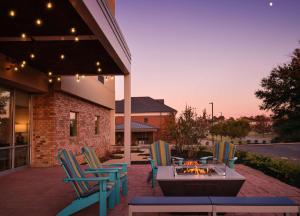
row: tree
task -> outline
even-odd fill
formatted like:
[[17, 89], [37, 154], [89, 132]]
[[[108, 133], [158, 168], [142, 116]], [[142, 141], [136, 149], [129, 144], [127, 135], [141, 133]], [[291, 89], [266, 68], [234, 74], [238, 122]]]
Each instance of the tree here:
[[198, 116], [192, 107], [186, 106], [185, 110], [183, 111], [177, 119], [175, 119], [175, 122], [169, 122], [168, 129], [169, 133], [176, 142], [176, 150], [180, 155], [184, 155], [184, 151], [187, 151], [189, 157], [193, 157], [195, 153], [197, 153], [200, 148], [201, 139], [205, 137], [207, 132], [207, 126], [208, 124], [205, 111], [204, 111], [202, 116]]
[[262, 79], [261, 84], [262, 89], [256, 91], [255, 93], [256, 97], [262, 100], [262, 104], [259, 106], [263, 110], [269, 110], [273, 112], [272, 118], [273, 120], [273, 127], [274, 131], [278, 134], [278, 138], [284, 141], [300, 141], [300, 49], [296, 49], [293, 53], [292, 57], [290, 62], [277, 67], [273, 69], [268, 77]]
[[230, 119], [224, 122], [221, 122], [212, 126], [211, 131], [212, 134], [221, 136], [221, 142], [223, 136], [229, 136], [231, 139], [238, 138], [242, 139], [240, 138], [247, 136], [250, 131], [250, 126], [248, 122], [242, 119], [238, 120]]
[[267, 133], [271, 132], [271, 125], [269, 124], [270, 120], [269, 118], [264, 115], [257, 115], [254, 119], [255, 123], [254, 128], [253, 128], [255, 132], [256, 132], [263, 135], [264, 137], [265, 133]]

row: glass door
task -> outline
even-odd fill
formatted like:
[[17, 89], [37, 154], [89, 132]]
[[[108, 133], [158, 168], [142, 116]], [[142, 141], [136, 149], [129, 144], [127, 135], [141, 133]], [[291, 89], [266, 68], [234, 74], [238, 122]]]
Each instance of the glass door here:
[[23, 166], [28, 164], [29, 160], [29, 151], [30, 135], [29, 131], [30, 125], [29, 126], [30, 118], [30, 111], [29, 107], [30, 101], [30, 96], [27, 94], [19, 91], [15, 91], [15, 111], [14, 109], [15, 115], [15, 121], [14, 126], [15, 132], [14, 139], [15, 143], [14, 147], [14, 168], [18, 167]]
[[10, 90], [0, 87], [0, 171], [2, 171], [7, 170], [12, 168], [12, 137], [12, 119], [11, 104], [12, 94]]
[[29, 164], [30, 137], [30, 95], [26, 93], [19, 91], [15, 90], [15, 91], [4, 88], [0, 86], [0, 172]]

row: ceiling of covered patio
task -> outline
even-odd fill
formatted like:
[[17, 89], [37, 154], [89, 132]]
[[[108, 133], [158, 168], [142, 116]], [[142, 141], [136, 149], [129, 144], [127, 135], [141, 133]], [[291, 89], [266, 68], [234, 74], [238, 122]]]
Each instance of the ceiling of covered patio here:
[[[127, 68], [114, 50], [111, 43], [115, 41], [109, 41], [96, 23], [89, 11], [88, 6], [80, 1], [73, 0], [45, 1], [28, 0], [24, 1], [12, 0], [0, 0], [0, 24], [1, 28], [0, 35], [0, 52], [4, 54], [22, 70], [22, 62], [45, 73], [51, 72], [56, 75], [73, 75], [77, 74], [92, 75], [123, 75], [129, 73]], [[95, 1], [98, 3], [104, 4], [104, 1]], [[129, 57], [130, 61], [130, 54], [128, 49]], [[90, 18], [91, 22], [87, 22]]]

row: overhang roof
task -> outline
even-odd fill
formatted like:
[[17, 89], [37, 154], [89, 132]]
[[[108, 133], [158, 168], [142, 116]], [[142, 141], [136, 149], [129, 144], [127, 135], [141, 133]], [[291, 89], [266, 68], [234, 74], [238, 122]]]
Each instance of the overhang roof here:
[[[50, 71], [58, 75], [72, 75], [76, 74], [95, 75], [107, 75], [111, 74], [118, 75], [122, 75], [130, 73], [130, 53], [122, 34], [114, 18], [109, 11], [105, 0], [52, 0], [53, 8], [50, 10], [46, 8], [47, 1], [28, 0], [24, 1], [16, 0], [0, 0], [0, 25], [2, 30], [0, 32], [0, 51], [17, 63], [24, 60], [31, 66], [46, 73]], [[97, 72], [98, 67], [95, 65], [97, 61], [101, 62], [101, 73]], [[42, 19], [42, 25], [38, 26], [34, 23], [37, 18]], [[15, 11], [15, 17], [8, 16], [10, 9]], [[72, 34], [69, 29], [76, 27], [76, 34]], [[35, 58], [30, 60], [29, 56], [32, 52], [35, 54]], [[21, 38], [21, 33], [26, 33], [27, 38]], [[61, 54], [65, 54], [65, 60], [60, 59]], [[79, 37], [79, 42], [75, 42], [75, 36]]]
[[[159, 129], [151, 125], [143, 123], [132, 121], [131, 122], [131, 131], [134, 132], [149, 132], [151, 131], [155, 132]], [[124, 132], [124, 124], [116, 124], [116, 132]]]

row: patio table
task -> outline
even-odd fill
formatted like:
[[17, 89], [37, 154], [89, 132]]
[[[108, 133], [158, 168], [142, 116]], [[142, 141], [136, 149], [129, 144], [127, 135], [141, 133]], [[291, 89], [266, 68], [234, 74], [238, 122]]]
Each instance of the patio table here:
[[[159, 166], [158, 169], [157, 178], [156, 178], [162, 191], [165, 196], [236, 196], [245, 181], [245, 177], [236, 172], [235, 170], [228, 167], [226, 167], [226, 175], [215, 174], [216, 175], [176, 175], [175, 171], [173, 166]], [[215, 165], [214, 168], [218, 170], [223, 170], [225, 174], [225, 165]]]

